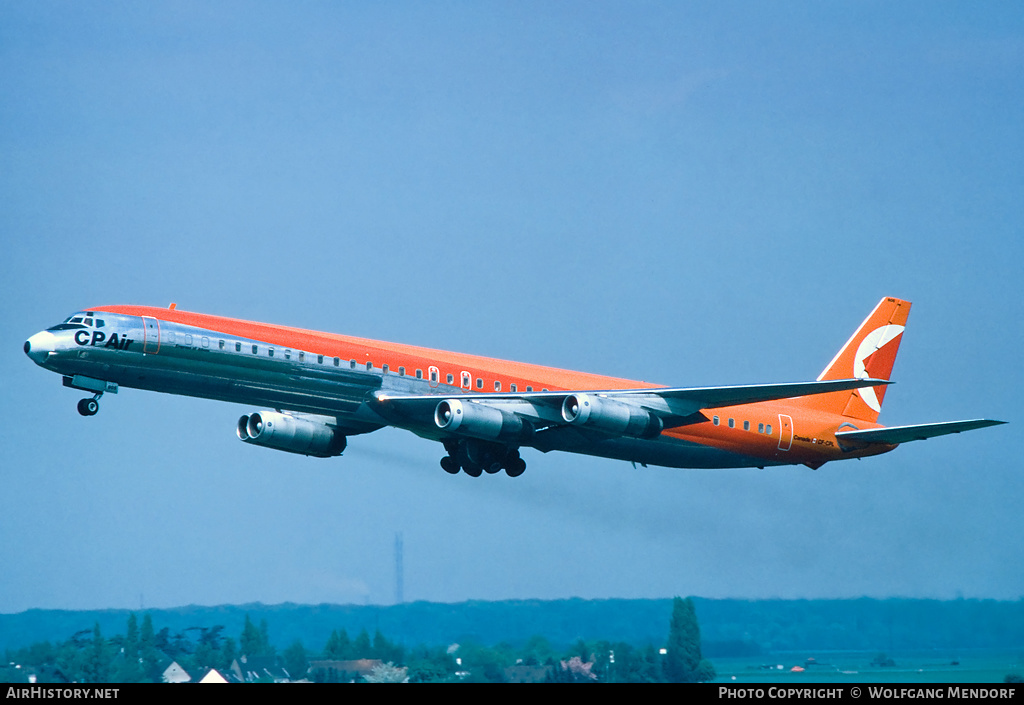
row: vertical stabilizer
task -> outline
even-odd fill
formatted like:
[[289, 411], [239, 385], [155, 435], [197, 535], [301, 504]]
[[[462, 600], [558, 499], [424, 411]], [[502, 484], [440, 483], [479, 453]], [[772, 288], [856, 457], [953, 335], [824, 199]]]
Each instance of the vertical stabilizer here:
[[[912, 303], [891, 297], [883, 298], [819, 376], [819, 381], [855, 378], [862, 379], [868, 378], [889, 380]], [[856, 390], [808, 397], [804, 401], [807, 406], [870, 422], [877, 422], [886, 386], [860, 388]]]

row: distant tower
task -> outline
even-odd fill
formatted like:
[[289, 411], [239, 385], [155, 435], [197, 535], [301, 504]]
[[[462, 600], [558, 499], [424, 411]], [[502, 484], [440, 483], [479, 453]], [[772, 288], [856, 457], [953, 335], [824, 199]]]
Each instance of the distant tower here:
[[403, 546], [403, 536], [401, 532], [396, 532], [395, 537], [394, 552], [395, 556], [395, 604], [402, 604], [404, 601], [404, 579], [403, 556], [404, 549]]

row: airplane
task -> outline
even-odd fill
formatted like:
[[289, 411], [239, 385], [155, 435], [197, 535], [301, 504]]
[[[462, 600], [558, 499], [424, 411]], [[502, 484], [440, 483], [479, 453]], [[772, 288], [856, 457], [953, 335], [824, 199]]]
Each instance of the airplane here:
[[911, 305], [896, 298], [884, 297], [814, 382], [689, 388], [671, 387], [484, 357], [183, 311], [138, 305], [97, 306], [80, 312], [26, 340], [23, 351], [39, 366], [62, 375], [64, 386], [92, 393], [77, 404], [80, 415], [96, 415], [101, 397], [125, 387], [269, 407], [240, 417], [235, 434], [245, 443], [308, 456], [341, 456], [350, 437], [393, 425], [444, 445], [441, 467], [448, 473], [522, 475], [526, 466], [519, 449], [556, 450], [674, 468], [738, 468], [802, 464], [816, 470], [828, 461], [872, 456], [893, 450], [898, 444], [1005, 423], [987, 419], [882, 427], [877, 420]]

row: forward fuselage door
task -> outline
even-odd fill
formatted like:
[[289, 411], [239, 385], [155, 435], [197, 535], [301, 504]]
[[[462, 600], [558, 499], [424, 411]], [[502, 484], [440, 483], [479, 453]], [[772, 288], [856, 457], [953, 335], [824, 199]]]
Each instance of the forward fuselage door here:
[[145, 338], [143, 352], [149, 354], [155, 354], [159, 351], [160, 343], [160, 328], [158, 320], [152, 317], [142, 316], [145, 333]]
[[780, 438], [778, 446], [778, 450], [786, 451], [790, 450], [793, 438], [793, 426], [792, 419], [789, 415], [779, 414], [780, 434]]

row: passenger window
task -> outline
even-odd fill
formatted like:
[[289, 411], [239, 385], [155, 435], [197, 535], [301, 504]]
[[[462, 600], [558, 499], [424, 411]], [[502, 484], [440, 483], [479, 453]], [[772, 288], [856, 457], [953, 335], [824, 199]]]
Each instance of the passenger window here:
[[499, 381], [495, 381], [494, 383], [494, 387], [495, 391], [501, 391], [501, 382]]
[[533, 392], [533, 390], [532, 386], [527, 385], [526, 390], [529, 394], [529, 392]]
[[290, 349], [285, 349], [284, 354], [285, 359], [290, 359], [291, 351]]
[[339, 367], [340, 365], [340, 360], [338, 357], [334, 357], [336, 358], [333, 358], [333, 363], [335, 367]]
[[382, 367], [382, 370], [383, 374], [388, 374], [389, 368], [390, 367], [386, 364], [385, 363]]
[[242, 347], [242, 345], [240, 342], [236, 342], [235, 344], [235, 348], [236, 352], [240, 352]]
[[356, 367], [356, 361], [353, 359], [351, 359], [350, 362], [350, 369], [355, 369]]
[[720, 420], [718, 416], [716, 415], [714, 416], [713, 417], [713, 423], [716, 427], [720, 424]]
[[324, 356], [322, 355], [318, 355], [318, 363], [322, 364], [324, 360]]
[[258, 346], [256, 345], [252, 345], [252, 354], [258, 354]]
[[399, 376], [403, 376], [407, 373], [404, 366], [400, 366], [398, 372]]
[[[275, 352], [273, 347], [268, 348], [268, 353], [269, 357], [273, 357]], [[185, 336], [188, 338], [191, 336]], [[192, 341], [188, 341], [189, 343]]]
[[478, 389], [482, 389], [483, 387], [483, 382], [482, 378], [477, 378], [476, 383], [476, 385]]
[[750, 429], [750, 422], [748, 421], [744, 421], [743, 426], [743, 427], [745, 431], [749, 431]]
[[422, 379], [423, 375], [421, 369], [418, 369], [415, 371], [415, 375], [417, 379]]
[[448, 372], [447, 377], [447, 382], [449, 385], [453, 384], [454, 380], [454, 375]]
[[728, 421], [728, 427], [730, 428], [734, 428], [735, 426], [735, 422], [733, 418], [729, 418]]
[[517, 385], [514, 383], [513, 382], [510, 386], [510, 390], [512, 393], [516, 393], [517, 391]]
[[300, 351], [298, 357], [299, 361], [302, 362], [304, 361], [304, 352], [302, 351]]
[[208, 349], [210, 344], [209, 338], [205, 336], [203, 336], [201, 340], [202, 340], [202, 347]]
[[759, 423], [758, 426], [758, 433], [764, 433], [764, 425], [763, 423]]
[[772, 427], [770, 424], [766, 426], [766, 435], [769, 435], [769, 437], [772, 433]]

